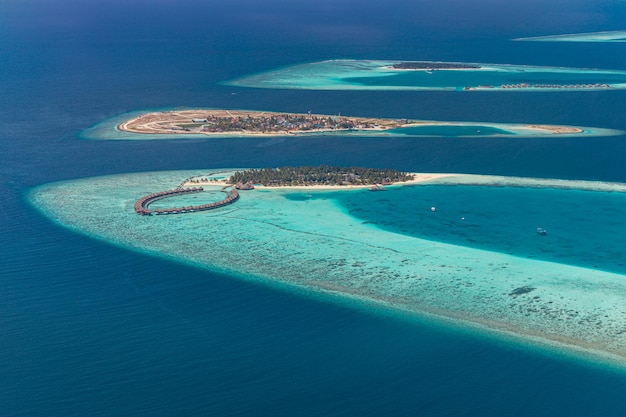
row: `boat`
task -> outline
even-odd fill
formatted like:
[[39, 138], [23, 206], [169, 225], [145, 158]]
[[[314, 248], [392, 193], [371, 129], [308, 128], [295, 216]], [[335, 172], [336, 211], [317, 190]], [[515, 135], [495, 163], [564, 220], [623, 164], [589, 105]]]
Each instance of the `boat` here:
[[543, 236], [547, 235], [547, 230], [539, 227], [536, 229], [536, 233], [539, 235], [545, 235]]

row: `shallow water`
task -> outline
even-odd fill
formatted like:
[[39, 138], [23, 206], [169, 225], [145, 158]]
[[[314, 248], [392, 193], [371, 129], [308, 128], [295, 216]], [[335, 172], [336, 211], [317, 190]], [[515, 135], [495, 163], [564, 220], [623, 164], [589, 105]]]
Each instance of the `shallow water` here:
[[[226, 84], [240, 87], [327, 90], [361, 90], [424, 91], [428, 90], [441, 91], [462, 91], [469, 88], [505, 92], [525, 91], [530, 92], [563, 91], [562, 92], [603, 90], [614, 89], [626, 88], [626, 71], [552, 67], [541, 67], [495, 64], [481, 64], [481, 69], [464, 69], [460, 70], [438, 69], [433, 71], [413, 70], [395, 70], [389, 66], [403, 61], [347, 60], [334, 60], [297, 65], [247, 76], [230, 81]], [[560, 86], [577, 85], [599, 85], [593, 88], [525, 87], [519, 84]], [[516, 88], [499, 88], [505, 85], [516, 85]], [[606, 84], [607, 88], [599, 86]]]
[[[403, 310], [440, 315], [550, 342], [562, 342], [571, 348], [621, 355], [626, 351], [625, 267], [619, 255], [625, 239], [614, 231], [614, 219], [623, 216], [625, 193], [586, 190], [525, 187], [530, 180], [496, 179], [481, 186], [454, 185], [454, 179], [441, 179], [449, 185], [424, 185], [389, 187], [386, 191], [353, 190], [325, 191], [261, 189], [245, 192], [236, 204], [207, 212], [162, 216], [138, 216], [131, 207], [140, 196], [176, 186], [180, 179], [209, 173], [199, 171], [135, 174], [70, 181], [41, 187], [32, 193], [33, 204], [60, 224], [119, 245], [269, 284], [284, 284], [388, 305]], [[205, 186], [208, 192], [158, 201], [160, 205], [213, 202], [220, 186]], [[545, 237], [534, 232], [538, 225], [550, 231]], [[562, 182], [565, 186], [574, 187], [576, 183]], [[462, 182], [474, 177], [460, 176]]]
[[[529, 128], [527, 124], [502, 123], [484, 122], [486, 123], [467, 122], [425, 121], [423, 125], [401, 127], [387, 130], [371, 130], [365, 131], [351, 130], [334, 132], [332, 131], [307, 133], [303, 132], [296, 135], [284, 135], [291, 140], [296, 137], [306, 138], [311, 137], [327, 136], [340, 138], [352, 136], [378, 138], [401, 137], [414, 137], [418, 138], [431, 137], [490, 137], [513, 136], [524, 138], [549, 137], [612, 136], [622, 135], [624, 132], [620, 130], [594, 127], [567, 126], [579, 128], [578, 132], [557, 133], [544, 129], [537, 129]], [[118, 129], [118, 125], [142, 114], [154, 111], [164, 111], [169, 109], [156, 109], [135, 112], [119, 115], [103, 121], [82, 131], [79, 137], [89, 140], [191, 140], [209, 140], [241, 138], [248, 139], [254, 138], [254, 136], [223, 134], [213, 134], [209, 135], [199, 134], [178, 134], [174, 133], [162, 134], [149, 134], [129, 132]]]
[[[434, 185], [419, 185], [414, 187], [391, 188], [374, 196], [367, 193], [356, 193], [352, 195], [338, 194], [336, 198], [352, 215], [385, 229], [421, 238], [492, 251], [528, 258], [574, 265], [626, 274], [626, 262], [623, 258], [623, 249], [626, 245], [626, 236], [615, 232], [622, 229], [622, 219], [626, 217], [626, 194], [619, 192], [550, 188], [529, 188], [510, 186]], [[549, 233], [545, 236], [536, 234], [536, 228], [546, 229]], [[436, 212], [431, 212], [431, 207], [436, 207]]]
[[408, 127], [401, 129], [394, 129], [387, 132], [390, 133], [396, 133], [409, 136], [440, 136], [444, 137], [465, 136], [479, 136], [502, 135], [513, 135], [513, 132], [500, 128], [483, 125], [469, 125], [465, 126], [461, 125], [445, 126], [436, 126], [429, 125], [425, 126]]
[[[579, 359], [512, 339], [491, 338], [483, 331], [469, 331], [367, 303], [298, 288], [262, 284], [236, 273], [221, 274], [135, 247], [131, 249], [63, 227], [30, 206], [27, 196], [34, 187], [59, 181], [126, 173], [201, 169], [205, 167], [269, 167], [324, 164], [386, 168], [420, 172], [451, 172], [626, 182], [624, 137], [610, 135], [548, 138], [494, 137], [326, 137], [145, 140], [81, 140], [82, 131], [110, 118], [145, 109], [207, 107], [453, 121], [560, 124], [626, 130], [625, 90], [510, 94], [479, 92], [308, 90], [238, 88], [220, 82], [304, 63], [340, 58], [486, 62], [626, 70], [623, 43], [510, 42], [517, 37], [623, 29], [625, 5], [615, 1], [543, 2], [520, 1], [491, 2], [488, 12], [477, 0], [450, 2], [395, 0], [391, 2], [307, 2], [214, 0], [146, 1], [2, 0], [0, 6], [0, 248], [0, 414], [13, 417], [257, 415], [290, 416], [529, 416], [624, 417], [626, 373], [597, 361]], [[169, 182], [135, 188], [138, 195], [178, 184], [181, 179], [174, 174]], [[327, 212], [346, 209], [337, 202]], [[215, 232], [202, 222], [198, 231]], [[366, 220], [348, 216], [358, 226]], [[603, 295], [592, 300], [601, 306]]]

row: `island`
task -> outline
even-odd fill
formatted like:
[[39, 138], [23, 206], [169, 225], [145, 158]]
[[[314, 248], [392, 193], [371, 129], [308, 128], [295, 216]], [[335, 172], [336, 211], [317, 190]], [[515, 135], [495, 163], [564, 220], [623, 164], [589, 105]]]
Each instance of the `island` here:
[[[217, 179], [210, 175], [202, 176], [196, 176], [185, 179], [177, 188], [168, 190], [156, 192], [143, 196], [135, 201], [134, 208], [136, 213], [144, 216], [193, 213], [215, 209], [229, 205], [241, 198], [237, 190], [252, 190], [257, 185], [268, 187], [288, 187], [293, 188], [310, 187], [316, 189], [343, 187], [353, 188], [369, 186], [371, 191], [380, 191], [384, 190], [383, 186], [412, 181], [423, 181], [434, 178], [432, 175], [422, 175], [406, 173], [391, 169], [382, 169], [355, 167], [345, 168], [323, 165], [318, 166], [311, 166], [253, 169], [236, 171], [229, 177]], [[219, 185], [225, 196], [222, 200], [199, 204], [150, 209], [149, 205], [160, 200], [203, 192], [204, 188], [199, 184], [208, 185]]]
[[245, 135], [282, 135], [305, 134], [344, 131], [378, 131], [408, 126], [417, 123], [402, 119], [365, 118], [331, 115], [269, 112], [242, 110], [227, 110], [197, 109], [195, 110], [177, 110], [147, 113], [119, 124], [117, 129], [127, 132], [149, 134], [195, 134], [218, 135], [228, 134]]
[[[248, 178], [261, 179], [261, 172], [275, 179], [290, 169], [252, 170], [244, 167], [131, 173], [67, 181], [39, 186], [28, 195], [31, 205], [54, 222], [107, 243], [223, 273], [238, 279], [279, 286], [317, 297], [326, 294], [333, 299], [392, 309], [480, 331], [594, 358], [604, 358], [626, 364], [626, 267], [618, 261], [626, 238], [615, 231], [614, 220], [626, 216], [626, 184], [580, 181], [429, 173], [415, 174], [415, 179], [388, 187], [386, 192], [372, 193], [362, 186], [270, 186], [236, 193], [231, 181]], [[149, 196], [152, 215], [137, 215], [132, 206], [143, 196]], [[536, 232], [538, 226], [548, 231], [547, 236]], [[158, 190], [176, 191], [166, 196]]]
[[422, 91], [431, 91], [468, 92], [472, 91], [525, 92], [606, 91], [626, 88], [626, 70], [555, 67], [484, 63], [409, 61], [393, 61], [368, 59], [352, 60], [339, 59], [293, 65], [239, 78], [223, 83], [228, 86], [279, 89], [339, 90]]
[[479, 122], [421, 120], [402, 118], [378, 118], [306, 113], [292, 113], [246, 110], [210, 109], [173, 109], [169, 110], [136, 113], [105, 121], [85, 131], [83, 137], [90, 139], [153, 140], [174, 138], [179, 139], [191, 137], [213, 137], [218, 138], [241, 137], [257, 138], [282, 136], [289, 137], [308, 135], [323, 136], [403, 137], [503, 137], [514, 136], [527, 137], [570, 136], [606, 136], [622, 134], [621, 131], [600, 128], [526, 123], [526, 124]]
[[229, 180], [230, 184], [260, 184], [264, 186], [282, 187], [287, 186], [353, 186], [390, 185], [397, 182], [406, 182], [414, 179], [415, 175], [391, 169], [380, 169], [356, 167], [344, 168], [324, 165], [316, 166], [289, 167], [275, 168], [253, 169], [235, 172]]

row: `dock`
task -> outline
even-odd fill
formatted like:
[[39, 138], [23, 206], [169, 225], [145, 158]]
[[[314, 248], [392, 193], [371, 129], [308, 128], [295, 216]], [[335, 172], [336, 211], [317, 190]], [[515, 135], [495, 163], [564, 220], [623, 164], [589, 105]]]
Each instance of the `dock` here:
[[181, 214], [214, 209], [231, 204], [240, 198], [237, 189], [225, 190], [229, 187], [223, 187], [222, 190], [226, 195], [224, 199], [216, 202], [200, 205], [177, 207], [151, 210], [149, 207], [150, 204], [158, 200], [173, 196], [201, 192], [205, 190], [201, 187], [185, 188], [179, 188], [172, 190], [163, 191], [147, 195], [142, 197], [135, 202], [134, 208], [135, 212], [143, 216], [153, 214], [158, 215]]

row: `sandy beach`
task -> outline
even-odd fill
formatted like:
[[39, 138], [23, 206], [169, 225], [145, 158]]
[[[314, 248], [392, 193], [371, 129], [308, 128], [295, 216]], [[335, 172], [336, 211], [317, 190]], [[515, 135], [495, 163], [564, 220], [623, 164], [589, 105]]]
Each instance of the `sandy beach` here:
[[524, 125], [524, 127], [529, 129], [541, 131], [548, 131], [555, 134], [570, 134], [581, 133], [585, 131], [581, 128], [569, 126], [547, 125]]

